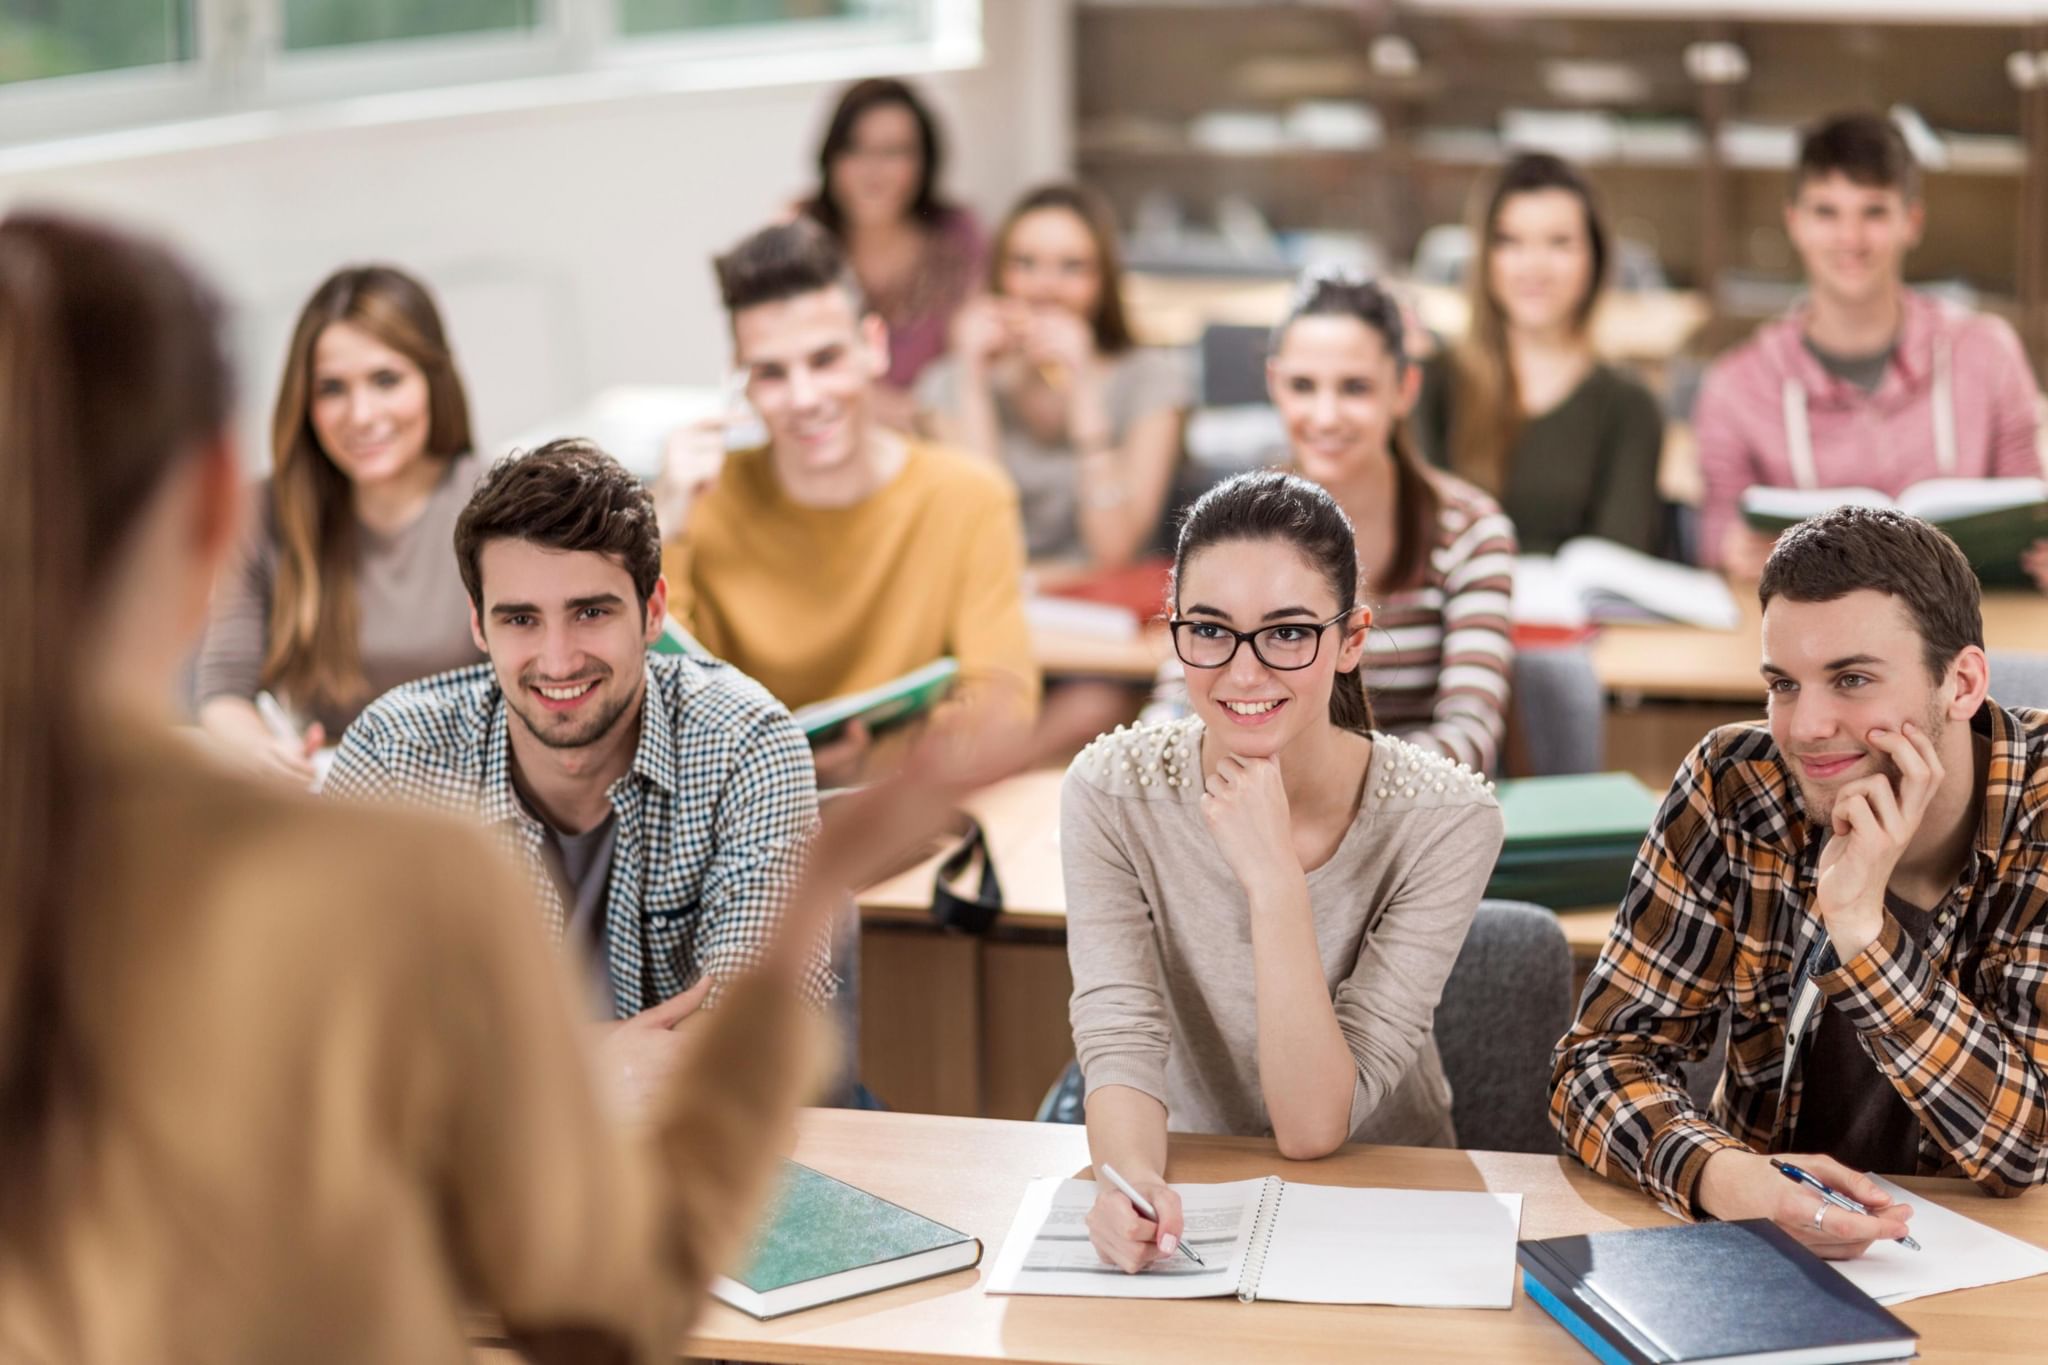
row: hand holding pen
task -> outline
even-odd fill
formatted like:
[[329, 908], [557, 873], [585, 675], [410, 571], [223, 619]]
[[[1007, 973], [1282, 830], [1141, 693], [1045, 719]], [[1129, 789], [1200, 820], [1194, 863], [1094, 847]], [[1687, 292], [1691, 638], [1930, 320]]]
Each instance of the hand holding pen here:
[[[1816, 1208], [1812, 1221], [1817, 1230], [1825, 1231], [1825, 1214], [1829, 1207], [1842, 1209], [1861, 1217], [1877, 1216], [1870, 1207], [1837, 1191], [1801, 1167], [1777, 1158], [1770, 1158], [1770, 1164], [1779, 1174], [1817, 1194], [1823, 1202]], [[1915, 1252], [1923, 1249], [1911, 1235], [1903, 1235], [1893, 1240]]]
[[1147, 1182], [1153, 1197], [1149, 1199], [1105, 1162], [1095, 1167], [1103, 1186], [1087, 1218], [1091, 1239], [1102, 1258], [1129, 1273], [1141, 1271], [1154, 1262], [1179, 1253], [1198, 1266], [1206, 1266], [1201, 1257], [1181, 1238], [1182, 1217], [1177, 1194], [1162, 1183]]

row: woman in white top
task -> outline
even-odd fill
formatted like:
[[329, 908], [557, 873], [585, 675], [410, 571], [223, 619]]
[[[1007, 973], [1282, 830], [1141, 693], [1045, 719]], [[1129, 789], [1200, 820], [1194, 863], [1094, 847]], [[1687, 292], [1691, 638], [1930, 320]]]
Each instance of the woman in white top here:
[[1359, 672], [1373, 613], [1361, 604], [1354, 528], [1328, 493], [1295, 475], [1240, 475], [1203, 495], [1182, 524], [1173, 578], [1173, 644], [1186, 669], [1192, 716], [1102, 738], [1076, 759], [1063, 785], [1061, 838], [1067, 890], [1073, 1024], [1093, 1161], [1114, 1166], [1160, 1213], [1155, 1225], [1105, 1182], [1087, 1221], [1103, 1259], [1132, 1272], [1173, 1251], [1181, 1231], [1180, 1203], [1164, 1180], [1168, 1130], [1273, 1135], [1284, 1157], [1312, 1160], [1351, 1140], [1451, 1146], [1450, 1096], [1430, 1032], [1435, 1007], [1500, 847], [1501, 816], [1481, 777], [1411, 743], [1375, 731]]

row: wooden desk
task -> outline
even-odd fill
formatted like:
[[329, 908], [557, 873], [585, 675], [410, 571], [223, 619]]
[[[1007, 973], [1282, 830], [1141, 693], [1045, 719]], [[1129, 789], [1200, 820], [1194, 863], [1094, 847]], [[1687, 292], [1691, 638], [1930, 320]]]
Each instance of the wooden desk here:
[[1095, 677], [1150, 684], [1171, 648], [1164, 628], [1149, 628], [1128, 639], [1114, 639], [1035, 626], [1031, 630], [1033, 656], [1047, 678]]
[[[868, 1360], [1090, 1362], [1169, 1361], [1179, 1365], [1284, 1358], [1291, 1361], [1419, 1360], [1581, 1365], [1590, 1358], [1566, 1331], [1520, 1294], [1509, 1311], [1397, 1309], [1204, 1300], [1184, 1303], [990, 1296], [981, 1291], [1031, 1176], [1085, 1174], [1086, 1132], [1078, 1127], [845, 1111], [808, 1111], [800, 1117], [796, 1159], [981, 1238], [985, 1252], [979, 1268], [764, 1323], [714, 1303], [687, 1346], [693, 1354], [768, 1362], [850, 1362]], [[1590, 1175], [1571, 1157], [1352, 1146], [1316, 1163], [1285, 1162], [1269, 1140], [1174, 1137], [1168, 1175], [1178, 1181], [1227, 1181], [1267, 1175], [1323, 1184], [1517, 1192], [1524, 1196], [1521, 1236], [1536, 1238], [1671, 1222], [1646, 1196]], [[1893, 1310], [1921, 1334], [1921, 1351], [1931, 1361], [2036, 1362], [2048, 1327], [2048, 1277], [1915, 1300]], [[2048, 1246], [2048, 1194], [2001, 1201], [1980, 1196], [1962, 1180], [1904, 1181], [1916, 1192], [2023, 1239]]]

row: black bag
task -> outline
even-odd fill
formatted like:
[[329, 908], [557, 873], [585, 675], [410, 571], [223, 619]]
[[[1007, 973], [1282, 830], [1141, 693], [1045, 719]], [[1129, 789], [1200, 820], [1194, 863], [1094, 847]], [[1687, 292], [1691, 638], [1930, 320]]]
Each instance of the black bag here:
[[[977, 935], [987, 933], [1002, 910], [1002, 892], [983, 829], [972, 817], [967, 817], [968, 829], [961, 841], [943, 860], [936, 872], [930, 913], [935, 922], [945, 927]], [[981, 863], [977, 889], [970, 898], [953, 890], [953, 885], [968, 874], [977, 860]]]

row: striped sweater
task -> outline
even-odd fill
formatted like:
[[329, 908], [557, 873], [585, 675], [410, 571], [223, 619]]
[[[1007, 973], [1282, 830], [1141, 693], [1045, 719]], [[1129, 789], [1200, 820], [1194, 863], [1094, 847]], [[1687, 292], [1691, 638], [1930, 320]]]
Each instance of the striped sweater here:
[[1368, 583], [1366, 595], [1375, 617], [1368, 638], [1365, 680], [1378, 728], [1490, 774], [1497, 769], [1506, 726], [1512, 649], [1509, 633], [1512, 562], [1517, 552], [1516, 530], [1494, 500], [1472, 485], [1439, 473], [1435, 476], [1440, 502], [1436, 536], [1421, 583], [1381, 596]]
[[[1366, 599], [1374, 614], [1363, 668], [1377, 728], [1488, 774], [1497, 772], [1506, 725], [1512, 650], [1509, 634], [1512, 562], [1517, 552], [1516, 530], [1494, 500], [1474, 486], [1445, 474], [1432, 472], [1440, 497], [1437, 533], [1421, 583], [1381, 597], [1366, 584]], [[1147, 723], [1189, 714], [1182, 667], [1176, 658], [1162, 665], [1153, 698], [1140, 716]]]

